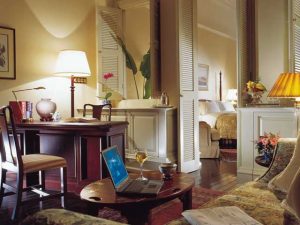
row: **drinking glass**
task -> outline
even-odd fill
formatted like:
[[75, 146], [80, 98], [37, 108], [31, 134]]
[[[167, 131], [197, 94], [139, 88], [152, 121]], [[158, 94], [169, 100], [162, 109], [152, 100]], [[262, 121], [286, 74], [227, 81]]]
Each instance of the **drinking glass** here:
[[140, 165], [140, 176], [136, 179], [139, 180], [149, 180], [143, 176], [143, 164], [146, 160], [148, 156], [147, 151], [146, 149], [137, 149], [136, 152], [136, 160]]

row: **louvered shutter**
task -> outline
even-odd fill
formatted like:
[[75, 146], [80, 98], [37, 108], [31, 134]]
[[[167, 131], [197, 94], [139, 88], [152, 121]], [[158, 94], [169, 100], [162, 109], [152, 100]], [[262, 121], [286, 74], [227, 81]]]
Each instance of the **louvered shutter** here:
[[[106, 92], [112, 91], [116, 92], [125, 97], [125, 86], [126, 88], [124, 76], [125, 71], [124, 56], [122, 50], [118, 44], [113, 38], [112, 35], [117, 35], [122, 37], [122, 10], [115, 8], [107, 8], [99, 7], [97, 12], [98, 52], [98, 91], [99, 96], [104, 96]], [[114, 74], [113, 78], [107, 79], [108, 80], [103, 79], [103, 74], [109, 72]]]
[[198, 111], [197, 102], [197, 92], [195, 71], [197, 67], [194, 59], [196, 58], [195, 51], [197, 47], [196, 43], [197, 31], [195, 18], [197, 13], [192, 10], [197, 9], [196, 1], [190, 0], [179, 0], [179, 4], [178, 8], [179, 12], [179, 60], [180, 64], [179, 68], [180, 84], [180, 135], [181, 139], [180, 146], [180, 170], [184, 172], [190, 172], [199, 169], [200, 164], [199, 155], [199, 128], [196, 116]]
[[291, 35], [291, 49], [292, 65], [291, 67], [294, 72], [300, 72], [300, 0], [292, 0], [292, 25], [291, 30], [292, 28]]

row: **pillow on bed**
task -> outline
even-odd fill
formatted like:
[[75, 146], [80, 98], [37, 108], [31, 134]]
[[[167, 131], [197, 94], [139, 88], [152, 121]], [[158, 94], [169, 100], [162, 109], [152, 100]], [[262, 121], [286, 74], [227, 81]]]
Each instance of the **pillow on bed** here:
[[217, 102], [219, 106], [221, 112], [225, 111], [228, 112], [234, 112], [235, 110], [231, 102], [223, 102], [219, 101]]
[[220, 109], [218, 104], [216, 103], [218, 102], [212, 101], [208, 102], [204, 102], [206, 103], [206, 114], [211, 113], [221, 112], [220, 111]]

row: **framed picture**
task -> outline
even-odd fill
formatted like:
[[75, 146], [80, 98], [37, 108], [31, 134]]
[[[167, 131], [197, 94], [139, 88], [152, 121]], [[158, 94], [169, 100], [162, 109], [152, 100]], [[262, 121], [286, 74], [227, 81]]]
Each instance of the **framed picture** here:
[[4, 27], [0, 27], [0, 79], [16, 79], [16, 71], [15, 52], [15, 29], [11, 28]]
[[205, 64], [198, 64], [199, 68], [198, 79], [198, 91], [208, 91], [208, 87], [209, 73], [209, 66]]

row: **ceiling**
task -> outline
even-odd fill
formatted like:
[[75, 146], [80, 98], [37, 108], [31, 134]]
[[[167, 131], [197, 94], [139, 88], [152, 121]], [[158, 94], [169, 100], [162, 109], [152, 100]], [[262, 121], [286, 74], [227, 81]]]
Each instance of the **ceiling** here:
[[236, 39], [236, 0], [197, 0], [197, 14], [198, 26], [202, 28], [207, 29], [214, 32], [233, 39]]

